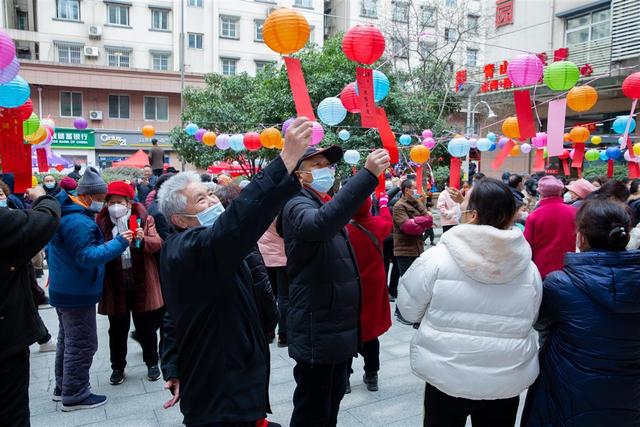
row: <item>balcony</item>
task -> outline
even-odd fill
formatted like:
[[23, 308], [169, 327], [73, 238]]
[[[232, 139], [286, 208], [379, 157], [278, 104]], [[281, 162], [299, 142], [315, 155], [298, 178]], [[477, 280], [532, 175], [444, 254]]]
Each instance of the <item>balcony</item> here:
[[599, 40], [582, 43], [569, 46], [569, 60], [574, 63], [579, 67], [588, 64], [593, 68], [593, 74], [597, 75], [600, 74], [608, 73], [610, 69], [611, 57], [611, 38], [605, 38]]

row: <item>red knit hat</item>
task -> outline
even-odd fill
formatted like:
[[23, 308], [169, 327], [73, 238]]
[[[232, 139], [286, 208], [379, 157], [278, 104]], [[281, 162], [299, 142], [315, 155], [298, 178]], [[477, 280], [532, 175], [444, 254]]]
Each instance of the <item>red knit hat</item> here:
[[108, 188], [106, 197], [110, 196], [115, 195], [126, 197], [133, 201], [134, 195], [134, 191], [132, 187], [123, 181], [116, 181], [108, 184]]
[[70, 177], [66, 176], [60, 180], [59, 185], [62, 188], [66, 191], [71, 191], [76, 189], [78, 185], [76, 180]]

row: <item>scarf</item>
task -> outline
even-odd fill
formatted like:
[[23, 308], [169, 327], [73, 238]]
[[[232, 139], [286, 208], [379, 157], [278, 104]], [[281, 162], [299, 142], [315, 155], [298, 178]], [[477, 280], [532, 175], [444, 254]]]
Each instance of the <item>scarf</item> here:
[[[109, 214], [111, 221], [115, 225], [112, 230], [112, 234], [113, 238], [116, 238], [118, 234], [129, 230], [128, 222], [131, 215], [131, 210], [129, 209], [127, 213], [119, 218], [116, 218]], [[131, 253], [128, 245], [126, 249], [121, 255], [122, 268], [125, 270], [132, 268], [131, 257]]]

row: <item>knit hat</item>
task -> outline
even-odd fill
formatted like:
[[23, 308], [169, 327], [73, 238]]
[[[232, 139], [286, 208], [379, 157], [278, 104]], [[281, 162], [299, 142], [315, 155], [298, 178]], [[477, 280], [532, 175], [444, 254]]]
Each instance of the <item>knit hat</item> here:
[[579, 179], [573, 182], [572, 182], [565, 187], [576, 194], [577, 194], [580, 199], [584, 199], [591, 193], [596, 190], [596, 187], [591, 183], [585, 179]]
[[62, 178], [59, 184], [60, 187], [67, 192], [75, 190], [78, 186], [78, 183], [73, 178], [66, 176], [66, 177]]
[[129, 198], [131, 201], [134, 197], [134, 191], [132, 187], [128, 184], [123, 181], [117, 181], [109, 183], [107, 193], [107, 197], [114, 195], [116, 195]]
[[538, 182], [537, 190], [541, 195], [543, 197], [555, 196], [559, 196], [562, 192], [564, 185], [560, 180], [552, 176], [547, 175], [541, 178]]
[[86, 168], [84, 174], [80, 180], [78, 184], [77, 191], [78, 195], [86, 194], [90, 195], [95, 194], [103, 194], [107, 192], [107, 185], [103, 178], [95, 167], [90, 166]]

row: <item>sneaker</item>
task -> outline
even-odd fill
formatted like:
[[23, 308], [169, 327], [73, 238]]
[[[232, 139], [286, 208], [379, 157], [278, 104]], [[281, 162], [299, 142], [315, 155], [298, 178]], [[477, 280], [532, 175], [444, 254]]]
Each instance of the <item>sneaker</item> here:
[[347, 378], [345, 393], [346, 394], [350, 394], [351, 392], [350, 380]]
[[279, 336], [277, 346], [280, 348], [288, 347], [288, 343], [286, 337], [287, 336]]
[[147, 378], [151, 381], [156, 381], [160, 378], [161, 374], [159, 369], [157, 365], [153, 365], [148, 367], [148, 371]]
[[124, 372], [123, 370], [118, 369], [114, 369], [110, 378], [110, 381], [111, 385], [118, 385], [123, 383], [125, 379]]
[[396, 305], [395, 315], [396, 319], [402, 324], [407, 325], [412, 325], [412, 323], [406, 320], [401, 314]]
[[56, 402], [60, 402], [62, 400], [60, 388], [56, 386], [54, 389], [52, 397], [52, 401]]
[[45, 343], [39, 345], [39, 351], [40, 353], [51, 352], [55, 352], [56, 350], [56, 343], [51, 340], [51, 339]]
[[377, 373], [365, 373], [363, 377], [363, 381], [367, 387], [367, 391], [368, 390], [373, 392], [378, 391], [378, 377]]
[[98, 407], [104, 405], [107, 401], [107, 397], [103, 395], [90, 394], [87, 398], [80, 402], [73, 404], [63, 404], [61, 409], [63, 412], [67, 412], [85, 409], [89, 409]]

